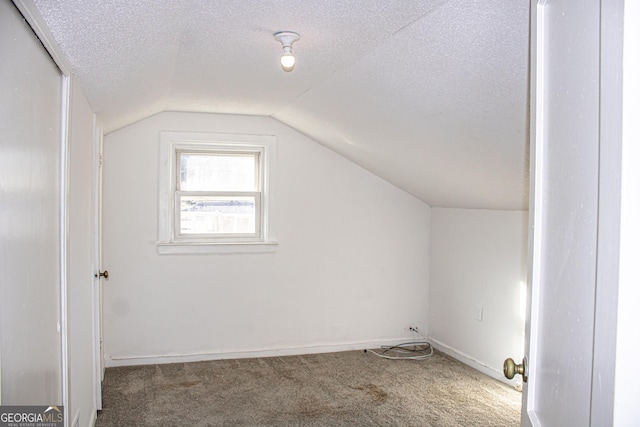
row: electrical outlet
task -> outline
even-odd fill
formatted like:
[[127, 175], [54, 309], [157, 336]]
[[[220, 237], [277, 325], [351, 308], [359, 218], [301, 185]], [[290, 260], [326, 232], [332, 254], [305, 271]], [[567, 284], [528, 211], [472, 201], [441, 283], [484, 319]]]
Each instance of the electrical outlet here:
[[480, 322], [484, 321], [483, 320], [483, 306], [481, 305], [477, 305], [476, 308], [476, 312], [475, 319]]

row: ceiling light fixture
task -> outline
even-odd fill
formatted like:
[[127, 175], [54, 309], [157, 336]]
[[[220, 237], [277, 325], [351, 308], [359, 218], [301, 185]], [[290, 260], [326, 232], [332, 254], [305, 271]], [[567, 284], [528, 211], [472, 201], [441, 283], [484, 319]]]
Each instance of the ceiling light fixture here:
[[295, 65], [295, 58], [292, 51], [292, 46], [294, 42], [298, 41], [300, 37], [298, 33], [287, 31], [282, 31], [274, 34], [274, 38], [282, 44], [283, 48], [283, 53], [280, 59], [281, 64], [282, 68], [285, 72], [290, 72], [294, 69]]

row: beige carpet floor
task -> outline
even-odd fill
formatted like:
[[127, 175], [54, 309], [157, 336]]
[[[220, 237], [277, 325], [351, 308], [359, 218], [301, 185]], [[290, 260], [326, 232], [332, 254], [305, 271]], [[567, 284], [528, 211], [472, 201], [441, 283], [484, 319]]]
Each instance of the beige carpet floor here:
[[119, 426], [425, 426], [447, 427], [452, 426], [519, 426], [521, 393], [437, 351], [432, 358], [423, 361], [405, 360], [398, 361], [382, 359], [368, 352], [353, 351], [324, 354], [111, 368], [107, 369], [103, 386], [103, 408], [97, 419], [96, 427]]

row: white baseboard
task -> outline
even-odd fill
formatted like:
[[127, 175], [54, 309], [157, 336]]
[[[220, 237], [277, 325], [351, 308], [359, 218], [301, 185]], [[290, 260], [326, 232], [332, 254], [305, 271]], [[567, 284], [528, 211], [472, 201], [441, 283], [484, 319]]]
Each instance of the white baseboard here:
[[509, 380], [504, 376], [503, 372], [490, 367], [485, 363], [455, 349], [441, 342], [428, 336], [428, 340], [435, 349], [440, 351], [473, 368], [480, 372], [506, 384], [517, 389], [517, 379]]
[[379, 348], [384, 345], [395, 345], [409, 341], [406, 338], [330, 344], [299, 346], [294, 346], [283, 348], [238, 350], [234, 351], [225, 350], [177, 354], [151, 355], [139, 355], [105, 356], [105, 367], [111, 367], [179, 363], [229, 359], [269, 357], [325, 353]]

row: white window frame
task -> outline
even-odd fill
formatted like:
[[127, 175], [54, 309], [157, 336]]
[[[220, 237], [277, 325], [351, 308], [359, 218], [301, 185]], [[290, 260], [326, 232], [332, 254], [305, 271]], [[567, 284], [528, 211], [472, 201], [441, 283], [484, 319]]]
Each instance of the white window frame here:
[[[228, 253], [265, 253], [274, 252], [277, 246], [269, 213], [273, 208], [273, 184], [269, 178], [275, 168], [275, 159], [276, 137], [269, 135], [228, 134], [214, 133], [174, 132], [162, 131], [160, 135], [159, 174], [159, 205], [157, 250], [159, 254], [205, 254]], [[198, 153], [256, 153], [259, 163], [260, 185], [259, 191], [254, 194], [256, 198], [256, 235], [231, 235], [217, 236], [197, 234], [192, 235], [180, 234], [180, 208], [178, 202], [180, 195], [185, 194], [178, 189], [177, 179], [179, 172], [177, 161], [181, 152]]]

